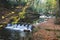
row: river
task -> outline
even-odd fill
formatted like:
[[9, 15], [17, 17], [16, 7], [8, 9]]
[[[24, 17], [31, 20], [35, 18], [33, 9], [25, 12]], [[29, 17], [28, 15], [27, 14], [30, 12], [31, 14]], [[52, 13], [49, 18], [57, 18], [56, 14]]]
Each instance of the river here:
[[[21, 29], [17, 30], [15, 29], [17, 28], [13, 29], [14, 27], [9, 29], [7, 26], [5, 29], [4, 27], [1, 31], [0, 29], [0, 39], [3, 40], [31, 40], [32, 34], [32, 32], [26, 32], [19, 30]], [[24, 28], [23, 27], [23, 29], [24, 29]]]

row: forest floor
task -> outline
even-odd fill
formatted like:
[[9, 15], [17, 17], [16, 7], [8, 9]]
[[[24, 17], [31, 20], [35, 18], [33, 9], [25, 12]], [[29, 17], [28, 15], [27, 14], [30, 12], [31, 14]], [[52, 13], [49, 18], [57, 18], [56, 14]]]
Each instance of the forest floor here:
[[36, 28], [37, 30], [38, 28], [37, 33], [36, 31], [33, 35], [33, 40], [60, 40], [60, 25], [58, 25], [54, 24], [54, 20], [56, 19], [53, 18], [48, 19], [46, 22], [39, 23]]

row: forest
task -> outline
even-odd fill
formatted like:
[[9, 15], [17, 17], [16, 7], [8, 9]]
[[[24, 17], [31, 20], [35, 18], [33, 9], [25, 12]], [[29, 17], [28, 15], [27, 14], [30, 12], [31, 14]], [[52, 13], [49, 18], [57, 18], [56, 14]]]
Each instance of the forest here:
[[60, 40], [60, 0], [0, 0], [0, 39], [3, 40]]

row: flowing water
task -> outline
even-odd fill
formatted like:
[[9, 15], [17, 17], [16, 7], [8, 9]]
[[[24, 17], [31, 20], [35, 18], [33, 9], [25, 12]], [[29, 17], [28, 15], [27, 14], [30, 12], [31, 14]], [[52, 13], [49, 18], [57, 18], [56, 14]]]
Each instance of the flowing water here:
[[[28, 29], [27, 28], [27, 26], [21, 25], [23, 26], [19, 26], [18, 24], [18, 26], [14, 24], [13, 26], [9, 25], [7, 25], [7, 27], [2, 29], [1, 31], [0, 29], [0, 39], [3, 40], [29, 40], [30, 39], [32, 34], [32, 30], [30, 29], [32, 27], [30, 25], [30, 28], [28, 26]], [[24, 32], [24, 30], [26, 30], [30, 30], [30, 32]], [[16, 28], [16, 26], [17, 26], [17, 27]]]

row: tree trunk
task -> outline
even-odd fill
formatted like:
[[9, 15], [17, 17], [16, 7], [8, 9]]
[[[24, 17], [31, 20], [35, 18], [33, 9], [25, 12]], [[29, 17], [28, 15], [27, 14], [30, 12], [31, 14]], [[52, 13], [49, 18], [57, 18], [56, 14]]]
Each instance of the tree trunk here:
[[57, 10], [56, 14], [56, 18], [55, 23], [60, 25], [60, 0], [57, 0], [57, 8], [56, 12]]

